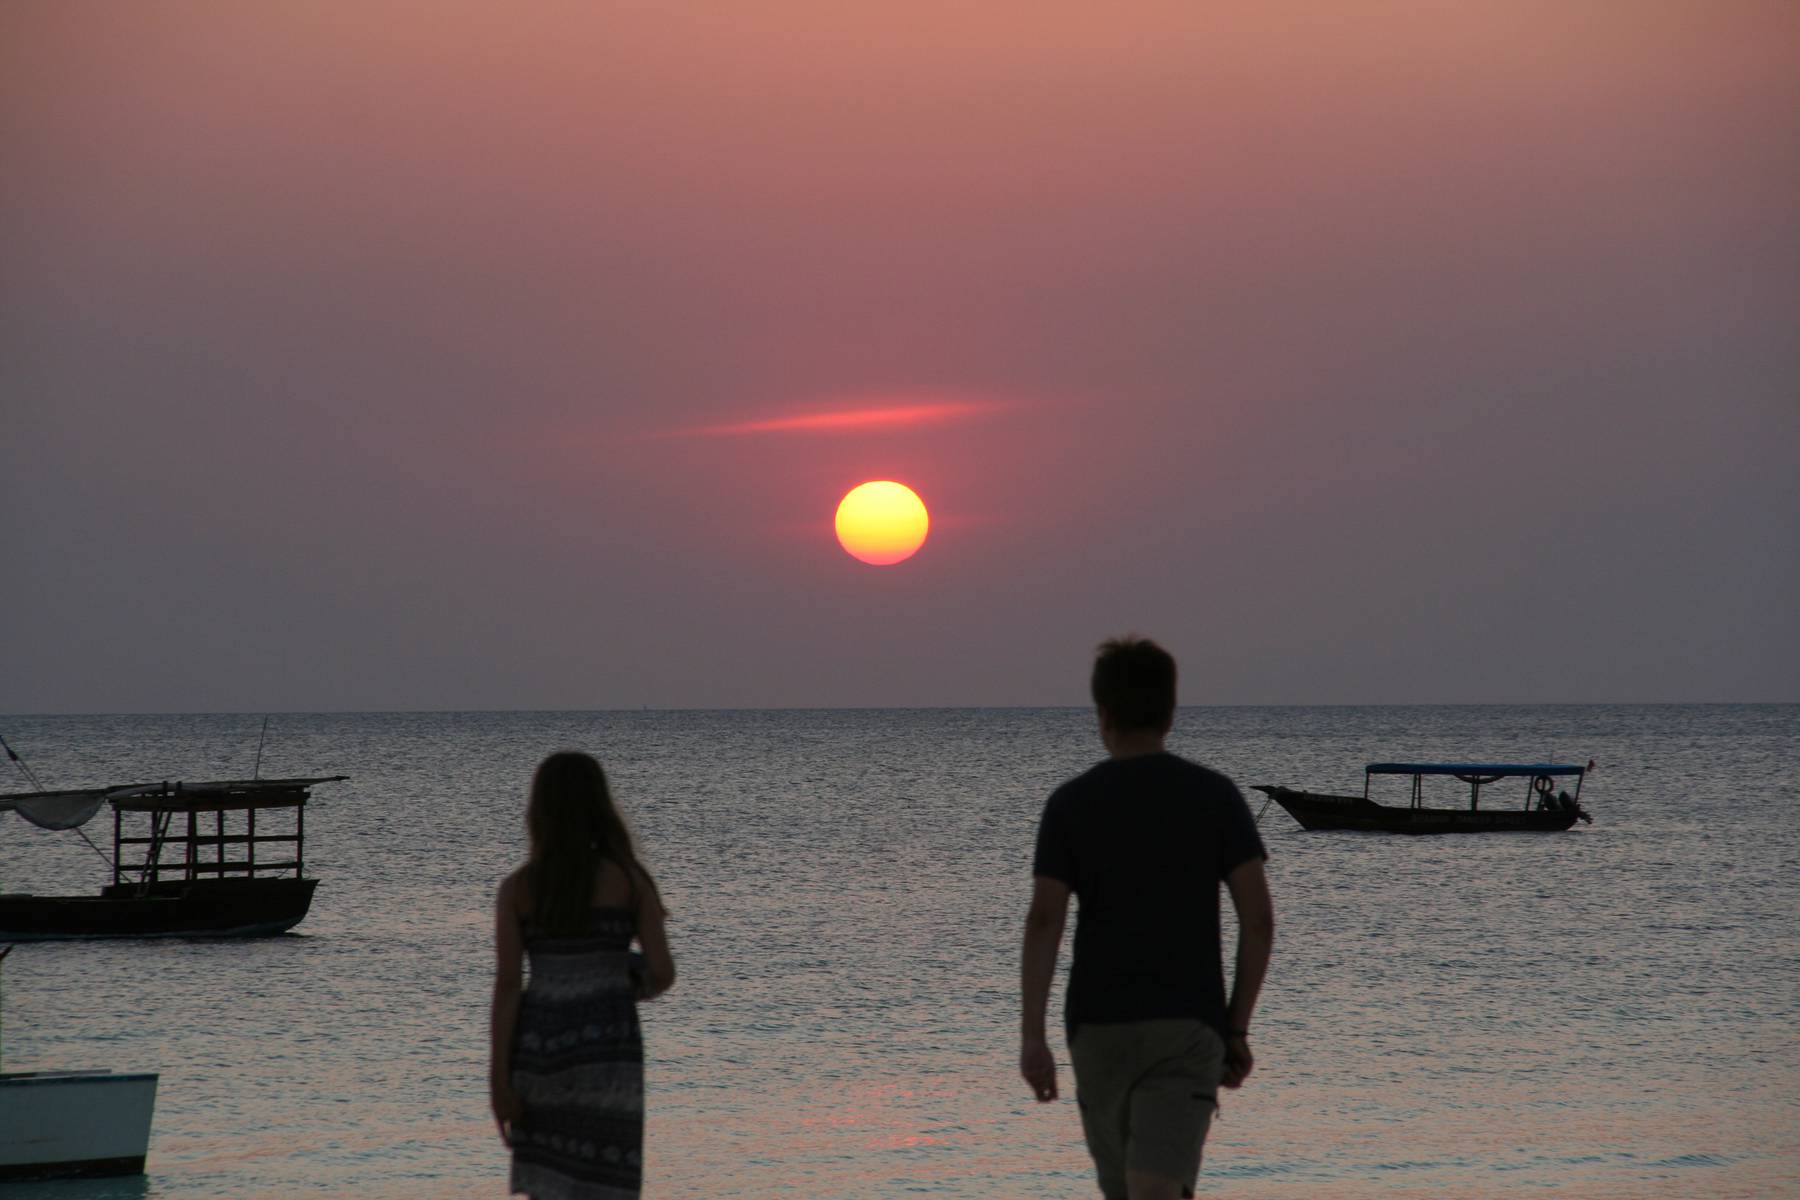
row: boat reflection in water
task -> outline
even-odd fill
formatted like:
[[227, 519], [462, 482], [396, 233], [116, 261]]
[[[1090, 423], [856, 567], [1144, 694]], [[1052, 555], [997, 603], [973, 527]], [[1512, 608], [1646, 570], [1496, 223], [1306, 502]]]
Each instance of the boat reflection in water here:
[[[1591, 823], [1591, 816], [1580, 807], [1579, 798], [1585, 774], [1595, 766], [1591, 759], [1586, 766], [1548, 763], [1520, 764], [1468, 763], [1370, 763], [1365, 769], [1365, 786], [1362, 795], [1321, 793], [1270, 785], [1254, 785], [1293, 816], [1306, 830], [1349, 830], [1414, 834], [1498, 832], [1552, 832], [1569, 830], [1578, 820]], [[1468, 785], [1467, 804], [1450, 807], [1428, 806], [1425, 801], [1425, 778], [1447, 776]], [[1381, 805], [1369, 797], [1371, 780], [1378, 775], [1411, 776], [1410, 803], [1404, 806]], [[1506, 779], [1526, 779], [1523, 806], [1482, 809], [1482, 788]], [[1574, 778], [1574, 793], [1558, 786], [1558, 779]]]

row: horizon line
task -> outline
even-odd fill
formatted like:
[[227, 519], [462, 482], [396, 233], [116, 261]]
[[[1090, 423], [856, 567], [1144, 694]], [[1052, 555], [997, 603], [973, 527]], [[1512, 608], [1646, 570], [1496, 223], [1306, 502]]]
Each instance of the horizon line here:
[[[1090, 703], [1014, 704], [692, 705], [658, 705], [577, 707], [381, 708], [255, 708], [227, 709], [83, 710], [0, 711], [0, 720], [75, 717], [276, 716], [428, 715], [658, 713], [942, 711], [1091, 711], [1094, 705]], [[1341, 701], [1295, 702], [1283, 701], [1178, 703], [1175, 711], [1213, 709], [1358, 708], [1460, 708], [1727, 707], [1800, 707], [1800, 700], [1763, 700], [1568, 700], [1546, 701], [1488, 700], [1443, 701]]]

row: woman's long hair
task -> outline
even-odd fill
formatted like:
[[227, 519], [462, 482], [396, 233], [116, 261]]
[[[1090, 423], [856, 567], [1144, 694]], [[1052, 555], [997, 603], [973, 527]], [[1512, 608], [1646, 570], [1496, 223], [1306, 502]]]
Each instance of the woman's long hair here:
[[586, 929], [596, 876], [602, 860], [610, 860], [625, 870], [635, 895], [640, 886], [649, 888], [652, 898], [661, 904], [654, 883], [637, 858], [631, 835], [614, 801], [602, 766], [589, 754], [565, 750], [548, 756], [534, 773], [527, 812], [531, 848], [526, 870], [527, 889], [532, 902], [532, 922], [549, 935], [573, 936]]

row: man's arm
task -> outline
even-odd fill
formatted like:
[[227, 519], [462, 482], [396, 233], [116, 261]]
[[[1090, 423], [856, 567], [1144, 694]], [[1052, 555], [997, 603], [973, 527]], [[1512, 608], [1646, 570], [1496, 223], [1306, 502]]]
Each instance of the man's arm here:
[[1255, 855], [1228, 873], [1226, 882], [1238, 920], [1239, 929], [1235, 971], [1227, 1013], [1228, 1037], [1224, 1086], [1238, 1088], [1254, 1067], [1254, 1059], [1247, 1042], [1248, 1027], [1269, 965], [1274, 931], [1274, 914], [1262, 857]]
[[1025, 924], [1021, 973], [1022, 1007], [1020, 1070], [1040, 1102], [1049, 1102], [1057, 1098], [1055, 1062], [1047, 1043], [1046, 1013], [1055, 965], [1065, 925], [1070, 889], [1062, 881], [1046, 876], [1035, 876], [1032, 897]]

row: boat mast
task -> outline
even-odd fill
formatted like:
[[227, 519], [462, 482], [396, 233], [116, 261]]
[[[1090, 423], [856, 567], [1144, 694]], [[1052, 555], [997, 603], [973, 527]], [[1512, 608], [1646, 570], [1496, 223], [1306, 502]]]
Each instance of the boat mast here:
[[266, 713], [263, 719], [261, 732], [253, 775], [253, 780], [260, 778], [260, 763], [263, 753], [269, 719]]

